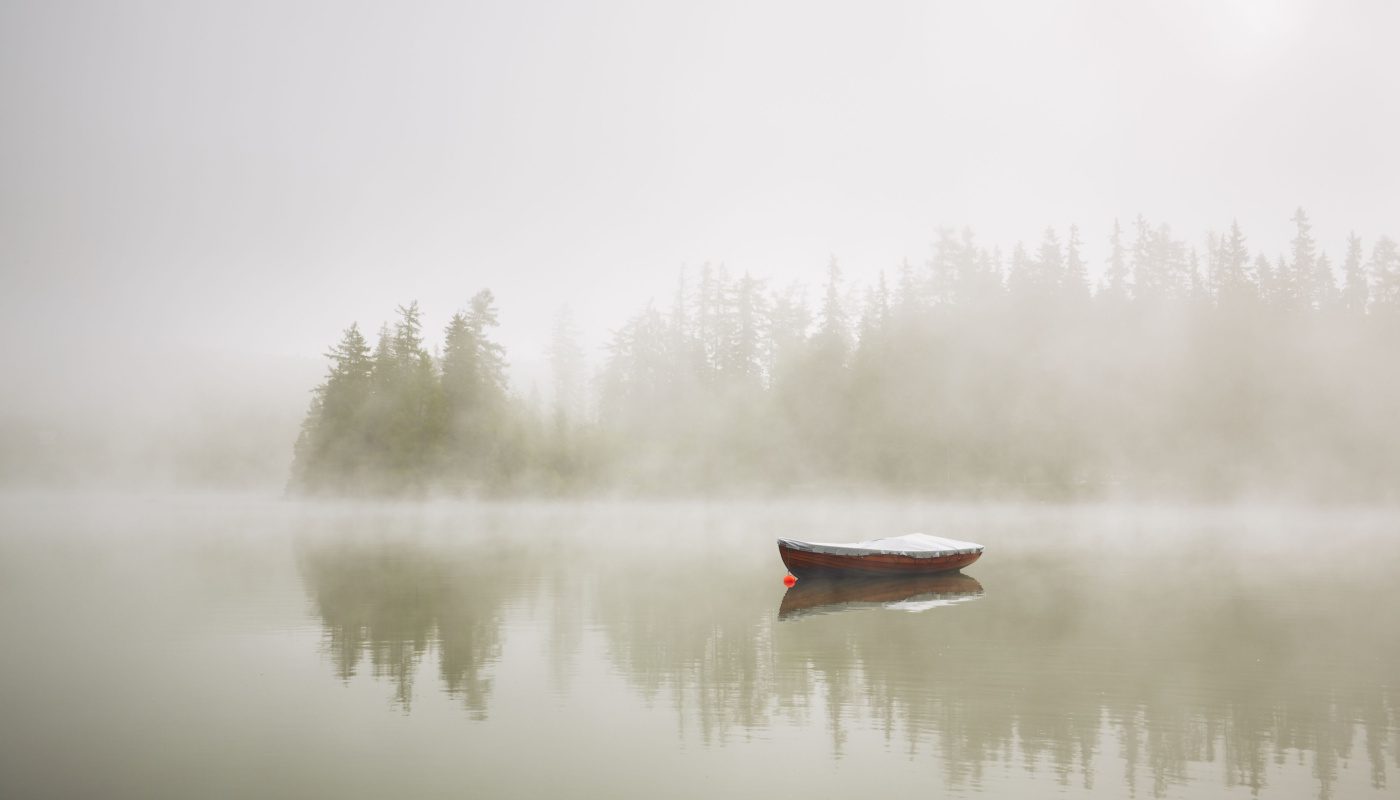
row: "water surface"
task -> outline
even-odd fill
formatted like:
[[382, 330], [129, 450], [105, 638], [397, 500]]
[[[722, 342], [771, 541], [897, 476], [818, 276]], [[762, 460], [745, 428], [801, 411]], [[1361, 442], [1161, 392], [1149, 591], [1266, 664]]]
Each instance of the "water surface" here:
[[[464, 796], [891, 796], [1400, 797], [1400, 584], [1400, 515], [1350, 510], [961, 506], [874, 502], [323, 505], [238, 497], [26, 496], [0, 499], [0, 797]], [[986, 543], [986, 556], [959, 576], [905, 586], [883, 581], [784, 588], [774, 538], [859, 539], [921, 530]]]

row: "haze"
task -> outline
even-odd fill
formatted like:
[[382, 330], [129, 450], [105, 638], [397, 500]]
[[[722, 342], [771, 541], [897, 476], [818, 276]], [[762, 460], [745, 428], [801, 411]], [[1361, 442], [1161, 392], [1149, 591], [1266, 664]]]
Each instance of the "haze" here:
[[480, 286], [492, 286], [505, 309], [503, 341], [525, 360], [540, 351], [554, 309], [570, 301], [593, 342], [648, 296], [667, 297], [677, 267], [709, 261], [783, 280], [814, 275], [833, 254], [858, 275], [925, 257], [935, 227], [970, 225], [1005, 248], [1049, 225], [1079, 224], [1097, 266], [1112, 220], [1140, 214], [1197, 233], [1238, 220], [1265, 249], [1282, 250], [1294, 206], [1312, 208], [1320, 240], [1336, 251], [1350, 229], [1371, 237], [1394, 228], [1396, 96], [1400, 78], [1386, 34], [1399, 19], [1390, 4], [1228, 1], [1223, 3], [1124, 4], [699, 4], [408, 3], [381, 7], [335, 3], [11, 3], [0, 14], [0, 92], [4, 105], [0, 231], [6, 333], [27, 338], [26, 367], [95, 340], [147, 350], [153, 341], [225, 352], [316, 354], [348, 319], [381, 320], [385, 303], [418, 298], [444, 317]]
[[[96, 421], [80, 438], [155, 439], [201, 397], [224, 405], [221, 420], [192, 422], [188, 439], [215, 427], [273, 429], [259, 452], [291, 437], [325, 348], [351, 320], [372, 333], [397, 304], [418, 299], [434, 332], [481, 287], [495, 291], [514, 392], [551, 391], [545, 364], [552, 319], [568, 303], [591, 371], [600, 368], [608, 335], [649, 300], [668, 301], [680, 269], [709, 263], [783, 287], [796, 279], [816, 288], [833, 256], [854, 286], [928, 257], [939, 227], [971, 225], [987, 247], [1036, 242], [1045, 226], [1079, 225], [1091, 281], [1101, 277], [1111, 224], [1142, 214], [1199, 246], [1237, 218], [1255, 250], [1274, 257], [1288, 248], [1294, 207], [1308, 208], [1319, 247], [1338, 262], [1351, 230], [1369, 242], [1397, 231], [1396, 58], [1387, 37], [1399, 18], [1390, 4], [1231, 1], [1222, 3], [1046, 4], [608, 4], [76, 3], [7, 2], [0, 7], [0, 317], [6, 429], [41, 427], [57, 435]], [[258, 470], [285, 475], [286, 449], [259, 458]]]
[[[0, 798], [867, 796], [1393, 798], [1400, 764], [1400, 295], [1400, 5], [1322, 1], [753, 3], [0, 0], [0, 686]], [[958, 540], [946, 551], [888, 552], [916, 532]], [[878, 553], [813, 545], [878, 539]]]

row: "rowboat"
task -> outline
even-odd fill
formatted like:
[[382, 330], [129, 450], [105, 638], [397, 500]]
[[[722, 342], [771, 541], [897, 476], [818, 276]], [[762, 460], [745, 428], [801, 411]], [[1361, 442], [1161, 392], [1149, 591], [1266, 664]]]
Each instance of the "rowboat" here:
[[927, 574], [957, 570], [976, 562], [985, 547], [980, 544], [919, 533], [852, 543], [823, 543], [781, 538], [777, 539], [780, 556], [791, 574], [799, 578], [817, 574], [847, 573], [885, 575]]
[[809, 577], [788, 588], [780, 604], [778, 619], [785, 620], [815, 614], [874, 608], [906, 612], [921, 612], [977, 599], [983, 595], [983, 587], [975, 578], [956, 572], [885, 576]]

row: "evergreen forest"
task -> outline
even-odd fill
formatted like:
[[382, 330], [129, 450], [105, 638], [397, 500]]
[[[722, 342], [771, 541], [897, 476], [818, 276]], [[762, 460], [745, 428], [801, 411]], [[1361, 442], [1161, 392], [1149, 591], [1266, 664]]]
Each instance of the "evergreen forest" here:
[[448, 320], [431, 351], [420, 306], [410, 302], [371, 340], [353, 323], [329, 350], [329, 372], [314, 394], [294, 451], [291, 490], [311, 494], [467, 494], [884, 492], [954, 498], [1293, 498], [1340, 502], [1400, 499], [1400, 247], [1394, 239], [1349, 237], [1335, 262], [1315, 240], [1307, 214], [1299, 208], [1287, 252], [1272, 256], [1254, 251], [1237, 223], [1193, 246], [1167, 226], [1139, 218], [1114, 230], [1092, 282], [1079, 231], [1047, 229], [1033, 248], [1018, 243], [1010, 253], [981, 245], [971, 230], [940, 230], [924, 264], [903, 264], [866, 286], [847, 282], [834, 259], [811, 285], [779, 285], [710, 265], [680, 274], [673, 298], [648, 304], [612, 331], [602, 364], [588, 365], [567, 311], [551, 331], [549, 393], [543, 398], [509, 386], [507, 354], [495, 338], [499, 312], [490, 290], [481, 291]]

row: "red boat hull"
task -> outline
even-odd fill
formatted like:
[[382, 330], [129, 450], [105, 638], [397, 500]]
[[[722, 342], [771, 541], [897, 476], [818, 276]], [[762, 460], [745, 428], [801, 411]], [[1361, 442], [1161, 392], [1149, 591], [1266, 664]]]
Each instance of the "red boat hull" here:
[[866, 575], [913, 575], [946, 572], [960, 569], [973, 563], [980, 557], [981, 552], [965, 553], [934, 557], [918, 557], [888, 554], [850, 555], [837, 555], [800, 550], [779, 543], [780, 555], [789, 572], [799, 578], [815, 574], [856, 573]]

